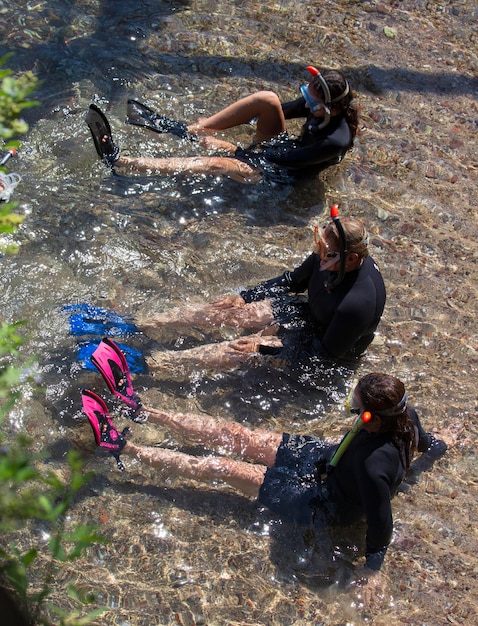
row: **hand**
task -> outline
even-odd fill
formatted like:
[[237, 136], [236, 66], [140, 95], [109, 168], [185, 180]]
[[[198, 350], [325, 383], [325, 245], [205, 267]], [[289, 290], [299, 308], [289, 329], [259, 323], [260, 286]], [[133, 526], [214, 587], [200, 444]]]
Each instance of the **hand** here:
[[231, 342], [230, 346], [235, 350], [245, 353], [250, 353], [259, 352], [259, 346], [261, 345], [279, 348], [283, 346], [281, 339], [274, 335], [266, 336], [261, 333], [256, 334], [243, 337]]
[[259, 348], [259, 338], [256, 336], [251, 336], [247, 337], [242, 337], [230, 343], [230, 347], [235, 350], [244, 354], [246, 354], [258, 352]]
[[375, 611], [382, 607], [385, 600], [388, 586], [388, 581], [385, 575], [380, 571], [372, 570], [366, 567], [360, 567], [355, 570], [353, 578], [349, 583], [350, 587], [358, 588], [361, 602], [366, 611], [371, 612]]
[[224, 297], [212, 302], [211, 306], [217, 309], [228, 309], [238, 307], [244, 307], [246, 303], [242, 297], [238, 294], [233, 294]]

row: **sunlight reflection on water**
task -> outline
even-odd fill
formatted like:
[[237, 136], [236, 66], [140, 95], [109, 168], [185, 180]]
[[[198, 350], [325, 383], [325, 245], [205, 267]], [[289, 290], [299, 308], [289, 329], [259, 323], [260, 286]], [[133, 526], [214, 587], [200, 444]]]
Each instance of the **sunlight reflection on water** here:
[[[33, 70], [43, 81], [37, 96], [41, 106], [28, 112], [31, 128], [15, 166], [24, 178], [15, 195], [27, 219], [18, 233], [5, 239], [22, 244], [18, 256], [1, 258], [2, 318], [9, 322], [27, 318], [25, 356], [37, 355], [42, 391], [28, 393], [9, 419], [12, 429], [26, 428], [38, 447], [48, 449], [46, 464], [59, 469], [68, 446], [79, 448], [98, 475], [71, 514], [80, 521], [99, 523], [110, 544], [90, 551], [69, 573], [89, 589], [102, 579], [101, 597], [116, 623], [147, 624], [231, 624], [392, 623], [418, 614], [416, 623], [468, 623], [476, 611], [469, 593], [477, 565], [469, 524], [476, 523], [476, 471], [474, 463], [477, 357], [476, 310], [477, 282], [476, 159], [468, 141], [476, 130], [475, 63], [469, 49], [476, 44], [471, 3], [414, 1], [395, 10], [386, 3], [298, 2], [121, 2], [3, 2], [3, 50], [14, 50], [13, 67]], [[356, 591], [343, 589], [362, 539], [359, 532], [316, 538], [316, 550], [304, 548], [304, 539], [226, 488], [210, 489], [161, 475], [131, 462], [125, 475], [117, 473], [111, 460], [97, 452], [79, 406], [80, 387], [100, 388], [98, 377], [77, 365], [77, 340], [69, 334], [63, 304], [89, 302], [133, 316], [139, 311], [159, 312], [188, 300], [203, 300], [276, 275], [298, 264], [310, 250], [313, 226], [324, 221], [327, 207], [336, 200], [344, 213], [362, 217], [370, 227], [373, 254], [387, 281], [388, 303], [378, 337], [358, 371], [385, 370], [403, 377], [428, 429], [465, 426], [466, 441], [396, 500], [397, 537], [386, 559], [390, 588], [374, 618]], [[311, 51], [321, 64], [344, 67], [358, 92], [364, 124], [353, 152], [342, 165], [295, 189], [263, 186], [249, 187], [211, 177], [114, 177], [97, 159], [83, 118], [91, 100], [106, 109], [118, 142], [125, 154], [191, 154], [196, 147], [169, 137], [156, 137], [124, 125], [126, 98], [133, 95], [174, 118], [191, 120], [258, 88], [276, 88], [285, 99], [296, 97]], [[290, 377], [266, 366], [255, 370], [216, 375], [192, 370], [186, 379], [155, 380], [146, 373], [135, 376], [135, 388], [156, 402], [177, 410], [199, 410], [264, 427], [301, 430], [338, 438], [350, 423], [341, 405], [357, 372], [348, 369], [302, 371]], [[219, 337], [193, 329], [190, 336], [164, 333], [163, 345], [180, 347]], [[138, 441], [178, 445], [166, 431], [133, 425]], [[148, 337], [134, 336], [130, 345], [147, 352], [156, 344]], [[232, 132], [236, 140], [248, 143], [251, 127]], [[300, 564], [308, 576], [299, 582], [292, 563]]]

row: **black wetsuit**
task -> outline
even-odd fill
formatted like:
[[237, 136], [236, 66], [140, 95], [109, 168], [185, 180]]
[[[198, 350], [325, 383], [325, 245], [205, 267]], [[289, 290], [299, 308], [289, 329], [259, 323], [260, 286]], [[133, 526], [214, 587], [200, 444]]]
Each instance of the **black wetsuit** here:
[[[282, 324], [284, 310], [289, 311], [292, 302], [287, 302], [287, 306], [282, 306], [280, 302], [287, 301], [286, 293], [300, 293], [308, 291], [308, 302], [301, 304], [308, 329], [311, 333], [311, 340], [304, 339], [303, 349], [311, 353], [335, 358], [360, 356], [373, 339], [384, 308], [386, 296], [385, 287], [380, 271], [371, 257], [366, 257], [360, 268], [346, 273], [342, 282], [332, 291], [327, 291], [326, 282], [332, 280], [335, 275], [328, 271], [320, 271], [320, 257], [313, 253], [297, 268], [292, 272], [287, 272], [282, 276], [240, 294], [247, 303], [273, 297], [272, 305], [277, 321]], [[279, 332], [281, 338], [288, 332]], [[268, 349], [262, 348], [262, 353], [268, 353]]]
[[333, 117], [325, 128], [318, 129], [324, 119], [315, 117], [305, 105], [305, 98], [301, 97], [296, 100], [281, 105], [286, 119], [301, 118], [307, 118], [300, 137], [296, 139], [291, 139], [285, 134], [273, 140], [244, 149], [238, 148], [235, 153], [236, 157], [264, 170], [265, 176], [274, 180], [274, 175], [277, 182], [288, 182], [300, 176], [316, 173], [340, 162], [345, 154], [352, 147], [353, 139], [346, 117], [343, 113]]
[[[393, 442], [390, 434], [368, 433], [362, 428], [352, 441], [335, 468], [329, 470], [324, 481], [318, 480], [317, 473], [322, 474], [339, 445], [329, 446], [321, 439], [305, 436], [284, 434], [282, 443], [278, 451], [275, 465], [267, 470], [259, 496], [259, 503], [284, 516], [300, 523], [312, 523], [314, 508], [326, 514], [321, 519], [330, 524], [350, 524], [364, 518], [367, 524], [366, 539], [366, 559], [368, 568], [379, 570], [392, 537], [393, 525], [391, 501], [405, 475], [403, 452]], [[427, 451], [434, 440], [432, 436], [424, 431], [415, 410], [409, 406], [409, 412], [416, 429], [417, 447], [420, 452]]]

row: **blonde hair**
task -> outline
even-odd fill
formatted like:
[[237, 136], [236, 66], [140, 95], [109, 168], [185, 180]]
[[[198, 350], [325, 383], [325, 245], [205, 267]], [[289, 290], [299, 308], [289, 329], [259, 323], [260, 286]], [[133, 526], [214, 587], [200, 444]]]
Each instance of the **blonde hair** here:
[[[364, 259], [369, 255], [368, 246], [368, 233], [362, 221], [356, 218], [350, 217], [345, 217], [340, 220], [346, 236], [347, 244], [347, 253], [356, 253], [360, 259]], [[327, 226], [325, 234], [334, 238], [340, 250], [340, 237], [336, 226], [333, 221]]]

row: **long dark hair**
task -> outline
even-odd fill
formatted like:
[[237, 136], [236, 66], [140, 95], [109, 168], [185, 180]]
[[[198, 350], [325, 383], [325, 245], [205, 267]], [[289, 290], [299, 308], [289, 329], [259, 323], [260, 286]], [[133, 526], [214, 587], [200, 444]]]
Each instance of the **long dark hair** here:
[[[349, 85], [349, 91], [347, 95], [335, 105], [341, 107], [345, 114], [352, 136], [352, 144], [357, 132], [359, 120], [358, 108], [351, 88]], [[341, 96], [346, 90], [348, 82], [343, 74], [337, 70], [324, 70], [321, 74], [323, 78], [326, 82], [329, 89], [332, 100]], [[312, 77], [311, 82], [316, 91], [320, 92], [325, 96], [322, 90], [320, 81], [318, 77]]]
[[381, 417], [382, 423], [380, 432], [391, 434], [393, 442], [399, 451], [402, 464], [407, 471], [410, 465], [416, 445], [416, 436], [415, 429], [408, 410], [404, 384], [396, 377], [381, 373], [370, 373], [360, 379], [357, 385], [357, 391], [365, 409]]

